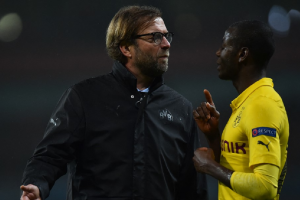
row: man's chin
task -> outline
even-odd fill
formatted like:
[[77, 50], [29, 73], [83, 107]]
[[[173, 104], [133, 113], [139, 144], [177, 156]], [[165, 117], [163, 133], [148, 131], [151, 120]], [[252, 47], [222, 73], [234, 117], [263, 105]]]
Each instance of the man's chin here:
[[161, 64], [158, 66], [158, 70], [161, 71], [162, 71], [162, 73], [166, 72], [168, 69], [168, 63], [163, 63], [165, 64]]
[[166, 71], [159, 70], [152, 76], [154, 77], [158, 77], [163, 75]]
[[150, 74], [147, 75], [154, 78], [162, 76], [167, 70], [167, 67], [163, 69], [158, 69], [154, 71]]

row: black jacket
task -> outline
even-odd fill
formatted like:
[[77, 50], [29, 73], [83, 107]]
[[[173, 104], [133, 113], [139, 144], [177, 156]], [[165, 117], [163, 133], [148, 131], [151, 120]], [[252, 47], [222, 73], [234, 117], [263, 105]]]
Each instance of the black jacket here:
[[164, 84], [162, 78], [157, 78], [152, 85], [149, 92], [141, 95], [136, 88], [136, 79], [122, 64], [115, 62], [111, 73], [94, 78], [88, 79], [75, 85], [66, 91], [60, 100], [48, 124], [44, 137], [35, 150], [33, 157], [29, 159], [23, 177], [23, 184], [33, 184], [38, 186], [43, 199], [48, 197], [50, 190], [57, 179], [68, 171], [69, 178], [67, 199], [80, 200], [182, 200], [207, 199], [207, 195], [205, 175], [195, 173], [192, 160], [194, 149], [199, 147], [199, 138], [197, 128], [192, 116], [192, 107], [190, 102]]

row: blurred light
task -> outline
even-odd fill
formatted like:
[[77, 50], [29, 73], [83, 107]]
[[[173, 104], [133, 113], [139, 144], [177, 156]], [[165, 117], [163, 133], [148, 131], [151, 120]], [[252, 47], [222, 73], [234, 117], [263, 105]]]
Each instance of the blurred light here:
[[279, 6], [275, 5], [270, 9], [269, 13], [268, 20], [270, 27], [274, 30], [275, 34], [279, 35], [280, 36], [285, 36], [288, 34], [290, 27], [290, 19], [286, 12], [284, 8], [283, 8]]
[[196, 15], [192, 14], [188, 13], [190, 14], [179, 14], [175, 20], [175, 26], [176, 30], [175, 34], [178, 35], [184, 39], [189, 40], [196, 39], [200, 34], [202, 30], [201, 23], [199, 19]]
[[300, 12], [297, 10], [293, 9], [289, 11], [288, 15], [291, 21], [293, 21], [294, 20], [299, 22], [298, 25], [299, 27], [300, 25]]
[[21, 19], [18, 14], [14, 13], [9, 13], [1, 18], [0, 21], [0, 40], [5, 42], [9, 42], [14, 40], [18, 38], [21, 33], [22, 29], [22, 23]]

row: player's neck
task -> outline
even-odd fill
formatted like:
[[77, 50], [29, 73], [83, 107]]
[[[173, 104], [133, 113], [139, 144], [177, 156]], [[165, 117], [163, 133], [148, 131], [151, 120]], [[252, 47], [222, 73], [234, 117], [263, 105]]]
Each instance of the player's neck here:
[[266, 72], [265, 70], [261, 70], [259, 71], [245, 71], [244, 73], [240, 73], [238, 77], [234, 80], [232, 81], [234, 86], [239, 94], [240, 94], [250, 86], [262, 78], [266, 77]]

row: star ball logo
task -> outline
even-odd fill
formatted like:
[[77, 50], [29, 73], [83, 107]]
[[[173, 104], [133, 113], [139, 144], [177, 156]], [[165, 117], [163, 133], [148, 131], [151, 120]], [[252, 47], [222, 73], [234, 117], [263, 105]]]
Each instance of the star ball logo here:
[[258, 131], [257, 129], [253, 129], [252, 131], [252, 135], [255, 137], [256, 135], [257, 137]]

